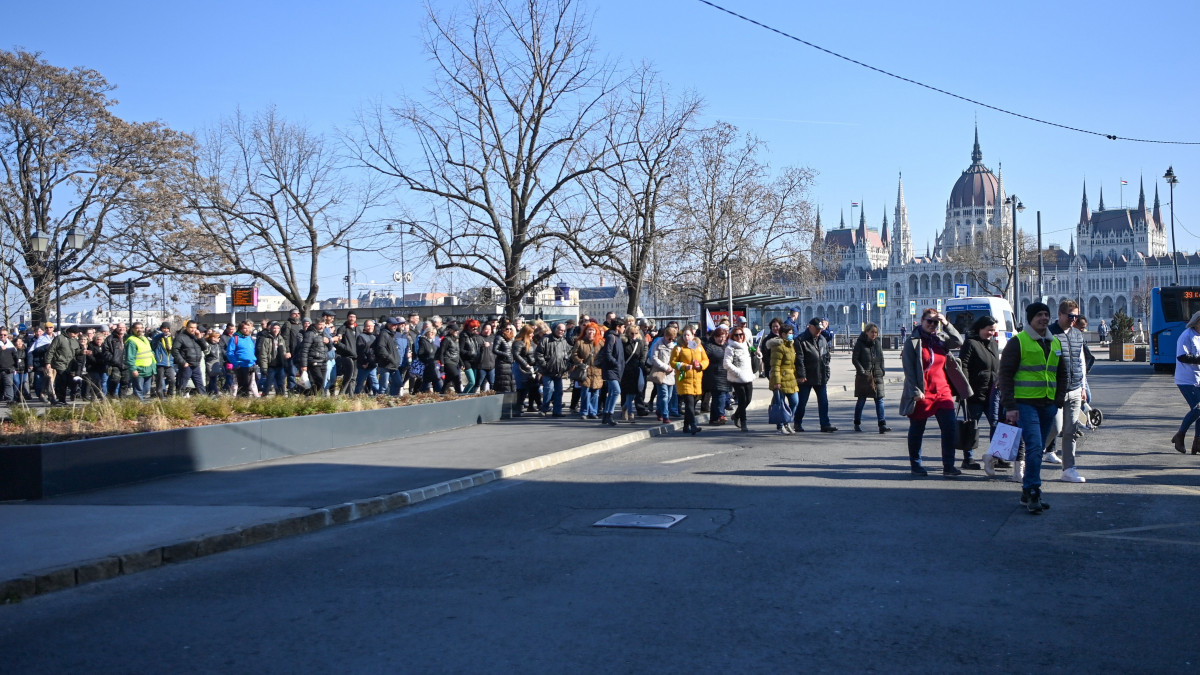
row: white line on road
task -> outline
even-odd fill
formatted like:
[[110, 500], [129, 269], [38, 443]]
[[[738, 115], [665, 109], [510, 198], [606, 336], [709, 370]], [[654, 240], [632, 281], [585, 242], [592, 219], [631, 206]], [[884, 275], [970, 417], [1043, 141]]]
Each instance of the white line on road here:
[[686, 457], [663, 461], [660, 463], [665, 464], [677, 463], [713, 456], [717, 453], [707, 453], [698, 455]]

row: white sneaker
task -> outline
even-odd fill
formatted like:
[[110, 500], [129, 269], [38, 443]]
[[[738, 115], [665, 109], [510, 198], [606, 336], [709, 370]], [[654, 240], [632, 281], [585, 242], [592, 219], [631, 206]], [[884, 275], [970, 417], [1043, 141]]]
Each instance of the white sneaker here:
[[1023, 483], [1024, 471], [1024, 461], [1014, 461], [1012, 464], [1013, 468], [1013, 472], [1010, 478], [1011, 481], [1017, 483]]
[[991, 455], [984, 455], [983, 469], [989, 478], [995, 477], [995, 457]]
[[1046, 452], [1043, 457], [1043, 463], [1054, 464], [1061, 464], [1062, 462], [1061, 458], [1054, 452]]
[[792, 426], [789, 424], [785, 424], [783, 427], [783, 431], [784, 431], [786, 435], [790, 435], [794, 434], [794, 430]]
[[1078, 483], [1082, 483], [1087, 482], [1085, 478], [1079, 475], [1075, 467], [1071, 467], [1063, 471], [1060, 480], [1067, 482]]
[[780, 435], [787, 435], [789, 432], [785, 430], [787, 428], [785, 427], [781, 427], [777, 429], [777, 433]]

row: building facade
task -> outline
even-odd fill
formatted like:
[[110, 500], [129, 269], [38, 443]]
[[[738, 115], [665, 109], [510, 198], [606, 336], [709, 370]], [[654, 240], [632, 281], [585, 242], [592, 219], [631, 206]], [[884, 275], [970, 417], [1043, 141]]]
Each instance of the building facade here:
[[[984, 163], [977, 130], [970, 164], [951, 188], [942, 229], [922, 255], [914, 250], [901, 175], [890, 226], [886, 212], [879, 228], [867, 227], [865, 211], [854, 229], [848, 228], [843, 221], [838, 228], [822, 234], [818, 215], [818, 241], [838, 253], [826, 273], [826, 284], [812, 293], [813, 299], [799, 308], [804, 316], [825, 316], [834, 326], [855, 334], [863, 322], [873, 321], [891, 334], [910, 321], [910, 300], [919, 311], [953, 297], [955, 284], [968, 284], [970, 295], [987, 294], [970, 274], [951, 262], [956, 249], [1011, 236], [1011, 210], [1004, 207], [1005, 191], [1002, 172], [993, 173]], [[1106, 208], [1101, 193], [1097, 210], [1090, 211], [1085, 183], [1080, 214], [1068, 251], [1052, 244], [1043, 251], [1042, 295], [1052, 307], [1065, 298], [1077, 299], [1094, 330], [1102, 318], [1110, 323], [1117, 310], [1148, 321], [1150, 288], [1169, 284], [1175, 279], [1157, 187], [1150, 208], [1142, 185], [1137, 208]], [[1178, 255], [1181, 285], [1200, 285], [1200, 254]], [[1028, 304], [1038, 292], [1036, 276], [1023, 272], [1019, 283], [1020, 305]], [[973, 273], [985, 279], [1007, 279], [1010, 272], [1000, 265]], [[886, 308], [876, 307], [877, 291], [886, 291]]]

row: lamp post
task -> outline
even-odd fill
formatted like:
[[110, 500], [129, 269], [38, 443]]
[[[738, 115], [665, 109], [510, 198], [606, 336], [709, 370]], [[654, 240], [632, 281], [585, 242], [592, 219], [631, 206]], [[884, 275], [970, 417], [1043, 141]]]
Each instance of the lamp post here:
[[1005, 199], [1004, 204], [1011, 207], [1012, 233], [1012, 303], [1014, 314], [1020, 316], [1019, 305], [1019, 259], [1017, 225], [1017, 213], [1025, 210], [1024, 206], [1017, 195], [1013, 194]]
[[730, 267], [727, 266], [722, 268], [721, 275], [727, 282], [728, 300], [728, 314], [730, 329], [731, 332], [735, 324], [733, 313], [733, 291], [732, 272]]
[[[74, 227], [67, 230], [62, 244], [55, 246], [55, 253], [52, 265], [54, 271], [56, 300], [56, 322], [61, 326], [62, 321], [61, 302], [61, 284], [60, 280], [62, 256], [62, 252], [64, 248], [74, 251], [83, 248], [85, 237], [77, 233]], [[30, 239], [30, 244], [34, 251], [39, 254], [46, 253], [50, 245], [50, 238], [40, 231], [36, 231]]]
[[1178, 286], [1180, 281], [1177, 257], [1174, 222], [1174, 208], [1173, 189], [1178, 180], [1173, 171], [1173, 165], [1167, 169], [1164, 178], [1169, 186], [1170, 191], [1171, 223], [1172, 249], [1172, 258], [1174, 273], [1174, 284]]

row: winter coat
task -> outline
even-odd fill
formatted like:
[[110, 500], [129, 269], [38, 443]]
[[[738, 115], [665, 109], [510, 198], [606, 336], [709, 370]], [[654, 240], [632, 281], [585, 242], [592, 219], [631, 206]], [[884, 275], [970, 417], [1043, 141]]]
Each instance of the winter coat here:
[[642, 338], [628, 339], [628, 336], [623, 336], [625, 363], [620, 385], [621, 393], [628, 395], [639, 395], [639, 380], [646, 358], [646, 343]]
[[210, 371], [214, 368], [219, 368], [223, 363], [223, 354], [221, 350], [219, 342], [211, 342], [206, 339], [203, 342], [205, 367]]
[[396, 333], [390, 325], [385, 325], [371, 346], [375, 363], [377, 367], [389, 372], [398, 370], [402, 364], [402, 356], [399, 352], [395, 339]]
[[616, 331], [610, 329], [605, 333], [603, 345], [596, 357], [596, 365], [600, 368], [602, 378], [605, 382], [610, 381], [620, 381], [624, 372], [625, 360], [625, 355], [621, 337]]
[[311, 328], [303, 333], [296, 362], [300, 367], [315, 368], [324, 368], [328, 360], [328, 351], [322, 330]]
[[969, 399], [970, 402], [986, 404], [993, 389], [998, 383], [1000, 356], [998, 346], [995, 340], [983, 341], [977, 333], [971, 332], [968, 336], [960, 351], [962, 367], [973, 392]]
[[531, 342], [528, 346], [523, 340], [514, 340], [512, 343], [512, 353], [514, 362], [526, 377], [534, 377], [537, 371], [535, 360], [535, 347]]
[[725, 346], [722, 361], [729, 382], [740, 384], [752, 383], [755, 378], [755, 374], [748, 346], [744, 343], [731, 340]]
[[501, 335], [495, 335], [492, 350], [494, 359], [495, 377], [495, 390], [499, 393], [505, 393], [515, 391], [515, 384], [512, 371], [513, 357], [513, 342]]
[[479, 368], [480, 360], [482, 353], [482, 336], [476, 334], [472, 335], [464, 331], [459, 337], [460, 360], [464, 367]]
[[196, 367], [204, 367], [204, 356], [207, 350], [203, 338], [193, 336], [186, 332], [181, 332], [176, 338], [172, 352], [175, 360], [176, 369], [184, 369], [188, 363]]
[[89, 342], [86, 348], [92, 354], [85, 356], [85, 372], [89, 374], [100, 375], [107, 371], [107, 367], [104, 361], [104, 357], [101, 350], [102, 346], [102, 342], [98, 344], [94, 342]]
[[268, 332], [260, 333], [255, 344], [256, 350], [256, 356], [260, 369], [265, 372], [268, 368], [279, 368], [285, 366], [286, 340], [281, 331], [277, 337]]
[[[884, 398], [884, 381], [885, 375], [884, 358], [881, 342], [878, 338], [871, 340], [864, 331], [859, 336], [853, 348], [852, 359], [856, 374], [854, 396], [860, 398], [869, 398], [880, 399]], [[870, 377], [870, 386], [866, 386], [862, 379], [864, 374]]]
[[600, 368], [596, 366], [596, 359], [601, 347], [578, 339], [571, 355], [571, 363], [576, 364], [585, 364], [585, 374], [582, 382], [584, 387], [588, 389], [600, 389], [604, 383], [603, 374]]
[[[678, 396], [701, 396], [703, 392], [703, 373], [710, 365], [707, 353], [698, 343], [695, 347], [679, 345], [674, 348], [671, 355], [671, 362], [674, 369], [682, 376], [677, 378], [677, 385]], [[681, 366], [693, 364], [699, 360], [700, 372], [691, 368], [685, 369]]]
[[768, 330], [759, 341], [758, 350], [763, 362], [763, 367], [767, 372], [763, 374], [769, 377], [769, 372], [772, 364], [771, 351], [773, 347], [783, 340], [779, 334], [772, 333]]
[[[103, 343], [102, 350], [106, 366], [109, 368], [124, 372], [128, 370], [125, 357], [125, 347], [124, 342], [129, 333], [119, 336], [114, 332]], [[56, 370], [60, 370], [57, 366], [53, 366]]]
[[175, 338], [173, 335], [167, 335], [161, 332], [156, 332], [151, 338], [151, 343], [153, 351], [155, 355], [157, 366], [161, 368], [172, 367], [171, 357]]
[[656, 339], [652, 344], [653, 349], [649, 353], [649, 357], [650, 373], [659, 372], [667, 374], [663, 383], [669, 386], [675, 386], [676, 382], [675, 372], [671, 362], [671, 358], [674, 347], [672, 344], [663, 339]]
[[708, 342], [703, 346], [710, 364], [705, 370], [703, 376], [703, 391], [708, 392], [727, 392], [731, 390], [724, 362], [725, 349], [723, 345], [718, 345], [712, 342]]
[[[902, 416], [909, 416], [917, 406], [916, 392], [925, 393], [925, 368], [923, 363], [921, 330], [914, 330], [912, 336], [906, 340], [902, 350], [902, 364], [904, 375], [904, 382], [899, 411]], [[936, 334], [947, 350], [944, 369], [947, 381], [957, 397], [969, 397], [973, 392], [963, 372], [961, 363], [952, 351], [963, 344], [962, 338], [953, 325], [948, 324]]]
[[[54, 337], [46, 354], [46, 364], [57, 372], [68, 372], [82, 352], [82, 347], [78, 340], [70, 337], [65, 334], [61, 333]], [[123, 348], [120, 352], [120, 360], [124, 363], [124, 353]], [[106, 365], [110, 365], [106, 360]]]
[[457, 368], [461, 367], [462, 361], [460, 346], [460, 340], [456, 337], [446, 336], [442, 340], [438, 350], [437, 358], [442, 364], [444, 368]]
[[358, 338], [362, 333], [361, 329], [356, 324], [352, 326], [348, 321], [337, 328], [335, 334], [341, 338], [334, 345], [335, 354], [339, 358], [348, 358], [357, 360], [358, 354]]
[[784, 394], [798, 393], [799, 388], [796, 376], [796, 364], [797, 360], [794, 343], [780, 339], [770, 348], [771, 358], [769, 373], [769, 380], [772, 390], [778, 386], [779, 391]]
[[537, 367], [542, 374], [554, 377], [562, 377], [569, 371], [573, 346], [566, 338], [560, 338], [550, 333], [538, 344], [536, 354]]
[[225, 352], [226, 362], [232, 364], [234, 368], [251, 368], [256, 365], [257, 359], [255, 338], [243, 335], [239, 332], [230, 337]]
[[827, 384], [831, 373], [831, 354], [826, 340], [822, 333], [814, 336], [806, 327], [793, 342], [796, 360], [795, 369], [797, 382], [804, 378], [803, 385], [812, 386], [823, 386]]
[[438, 348], [433, 339], [423, 335], [418, 338], [417, 358], [424, 365], [427, 380], [432, 378], [432, 371], [438, 358]]
[[492, 370], [496, 368], [496, 360], [494, 351], [494, 347], [497, 337], [495, 334], [486, 336], [480, 335], [476, 336], [479, 342], [480, 352], [476, 367], [482, 370]]
[[377, 364], [373, 347], [380, 334], [376, 332], [368, 333], [362, 332], [357, 336], [356, 343], [356, 350], [357, 356], [355, 360], [358, 369], [367, 370], [371, 370], [375, 369]]
[[293, 323], [290, 318], [281, 324], [281, 335], [284, 339], [285, 349], [287, 353], [293, 354], [293, 359], [298, 356], [300, 347], [304, 334], [303, 324], [298, 320]]

